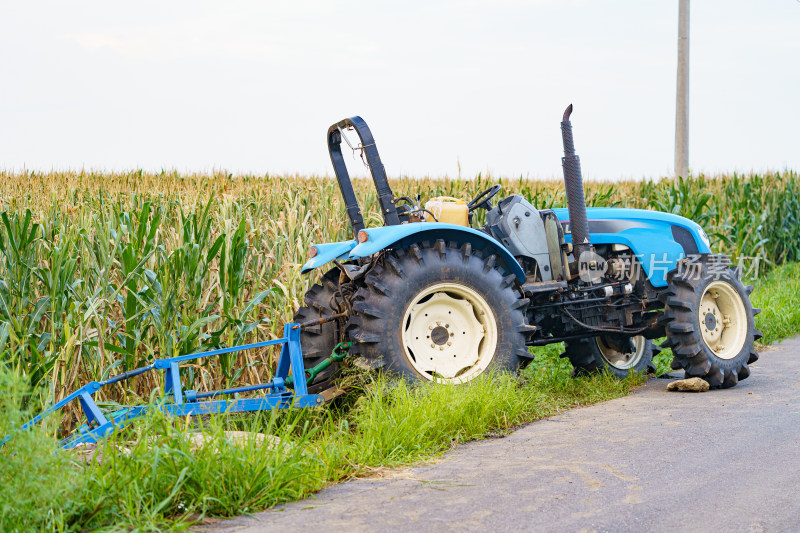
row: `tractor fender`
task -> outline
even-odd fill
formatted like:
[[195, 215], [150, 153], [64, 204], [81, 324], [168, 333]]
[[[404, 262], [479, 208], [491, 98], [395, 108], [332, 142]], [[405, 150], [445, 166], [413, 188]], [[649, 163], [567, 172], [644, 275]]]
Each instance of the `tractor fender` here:
[[[412, 223], [361, 230], [367, 235], [367, 240], [360, 243], [353, 241], [316, 245], [318, 254], [303, 266], [302, 272], [306, 273], [334, 259], [345, 260], [353, 260], [373, 255], [387, 248], [398, 245], [406, 246], [416, 242], [442, 240], [449, 242], [455, 242], [458, 247], [469, 242], [475, 249], [488, 249], [496, 255], [498, 261], [522, 283], [526, 278], [523, 268], [510, 252], [496, 240], [487, 234], [469, 227], [445, 223], [428, 222], [424, 223]], [[340, 249], [334, 246], [341, 245]]]
[[358, 244], [356, 240], [347, 241], [321, 244], [317, 244], [311, 247], [316, 250], [315, 254], [302, 268], [300, 273], [307, 273], [336, 259], [340, 259], [344, 260], [348, 259], [347, 253]]

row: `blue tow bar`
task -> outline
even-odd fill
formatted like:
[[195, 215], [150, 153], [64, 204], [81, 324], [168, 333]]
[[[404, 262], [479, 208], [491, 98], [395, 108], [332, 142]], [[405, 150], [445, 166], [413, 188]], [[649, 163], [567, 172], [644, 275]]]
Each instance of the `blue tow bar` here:
[[[324, 401], [322, 396], [308, 393], [306, 380], [295, 377], [306, 375], [300, 342], [301, 329], [298, 324], [289, 323], [284, 326], [283, 338], [233, 347], [157, 360], [145, 367], [126, 372], [103, 381], [89, 383], [47, 409], [23, 425], [18, 431], [25, 430], [77, 399], [80, 403], [86, 422], [71, 435], [58, 443], [62, 449], [70, 449], [82, 443], [95, 443], [129, 424], [151, 408], [177, 416], [190, 416], [207, 414], [258, 411], [292, 407], [312, 407], [322, 405]], [[261, 384], [200, 393], [190, 390], [184, 390], [179, 373], [181, 363], [214, 356], [269, 346], [282, 345], [276, 372], [272, 380]], [[119, 382], [153, 370], [165, 370], [165, 401], [156, 405], [129, 407], [104, 415], [94, 400], [93, 394], [105, 386]], [[261, 397], [227, 400], [197, 401], [204, 398], [211, 398], [266, 389], [267, 393]], [[11, 435], [0, 441], [0, 447], [11, 439]]]

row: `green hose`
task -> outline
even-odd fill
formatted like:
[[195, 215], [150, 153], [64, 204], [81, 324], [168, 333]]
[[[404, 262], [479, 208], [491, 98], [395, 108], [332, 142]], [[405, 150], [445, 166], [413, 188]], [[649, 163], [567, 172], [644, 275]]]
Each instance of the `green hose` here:
[[[352, 344], [351, 342], [342, 342], [337, 344], [330, 356], [326, 358], [313, 367], [305, 370], [307, 386], [311, 384], [317, 376], [320, 373], [332, 364], [343, 360], [348, 355], [348, 351]], [[294, 383], [293, 376], [288, 376], [285, 382], [286, 386], [291, 387]]]

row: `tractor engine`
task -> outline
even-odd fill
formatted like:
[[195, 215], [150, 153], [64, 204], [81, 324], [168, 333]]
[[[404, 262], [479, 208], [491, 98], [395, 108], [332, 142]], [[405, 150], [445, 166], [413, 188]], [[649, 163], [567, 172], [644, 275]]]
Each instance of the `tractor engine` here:
[[565, 244], [563, 230], [552, 210], [538, 210], [520, 195], [512, 195], [502, 200], [499, 204], [487, 213], [485, 231], [505, 246], [524, 268], [528, 277], [528, 282], [566, 281], [567, 275], [564, 248]]

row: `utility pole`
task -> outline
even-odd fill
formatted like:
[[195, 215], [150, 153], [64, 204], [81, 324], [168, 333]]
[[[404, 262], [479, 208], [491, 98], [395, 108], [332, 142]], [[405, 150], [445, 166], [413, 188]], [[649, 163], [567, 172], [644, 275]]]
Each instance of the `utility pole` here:
[[690, 0], [679, 0], [678, 50], [676, 99], [675, 159], [675, 176], [688, 177], [689, 155], [689, 22]]

